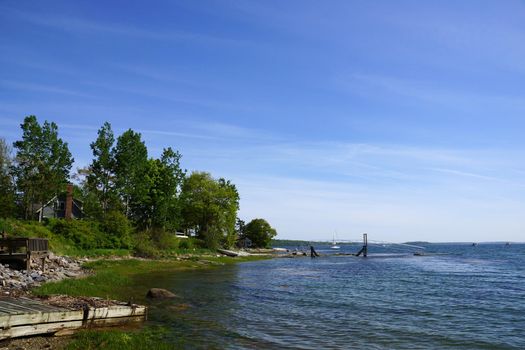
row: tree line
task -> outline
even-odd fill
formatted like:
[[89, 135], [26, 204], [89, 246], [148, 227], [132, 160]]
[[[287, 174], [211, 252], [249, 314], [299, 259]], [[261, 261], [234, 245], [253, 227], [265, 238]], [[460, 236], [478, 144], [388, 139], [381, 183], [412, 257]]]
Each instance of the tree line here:
[[75, 197], [82, 200], [85, 219], [99, 223], [104, 235], [111, 236], [115, 246], [127, 246], [130, 241], [129, 235], [135, 234], [136, 242], [139, 246], [147, 241], [160, 242], [172, 233], [180, 231], [193, 233], [202, 246], [212, 249], [233, 246], [239, 238], [249, 238], [254, 246], [267, 246], [277, 232], [263, 219], [255, 219], [247, 224], [237, 218], [240, 197], [236, 187], [231, 181], [222, 178], [216, 179], [210, 173], [196, 171], [189, 174], [181, 166], [181, 154], [170, 147], [164, 148], [159, 158], [151, 158], [140, 134], [130, 129], [116, 137], [110, 124], [106, 122], [98, 130], [96, 138], [90, 145], [93, 157], [91, 163], [71, 174], [74, 159], [66, 142], [59, 137], [57, 123], [45, 121], [41, 125], [36, 117], [31, 115], [25, 118], [21, 126], [22, 138], [14, 142], [12, 148], [0, 137], [0, 217], [34, 220], [36, 210], [54, 196], [63, 193], [67, 184], [75, 180]]

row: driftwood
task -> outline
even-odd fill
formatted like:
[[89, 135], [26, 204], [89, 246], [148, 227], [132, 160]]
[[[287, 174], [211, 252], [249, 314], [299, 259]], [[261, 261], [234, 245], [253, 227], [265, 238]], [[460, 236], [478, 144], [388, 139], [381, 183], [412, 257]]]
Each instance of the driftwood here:
[[249, 256], [250, 254], [246, 252], [240, 251], [235, 251], [223, 249], [218, 249], [218, 252], [224, 255], [232, 257], [245, 256]]

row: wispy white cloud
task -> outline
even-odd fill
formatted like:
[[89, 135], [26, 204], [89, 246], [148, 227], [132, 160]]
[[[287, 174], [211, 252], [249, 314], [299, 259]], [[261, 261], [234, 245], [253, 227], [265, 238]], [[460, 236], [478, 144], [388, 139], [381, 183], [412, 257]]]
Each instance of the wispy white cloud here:
[[508, 94], [498, 94], [491, 92], [484, 93], [466, 89], [468, 88], [460, 89], [454, 87], [440, 86], [435, 81], [431, 81], [407, 79], [389, 76], [369, 74], [352, 74], [348, 76], [337, 76], [334, 80], [337, 86], [344, 90], [353, 94], [377, 98], [382, 94], [391, 98], [406, 97], [420, 102], [433, 103], [455, 108], [468, 109], [490, 106], [491, 107], [505, 106], [521, 110], [525, 110], [525, 101], [521, 96], [510, 93]]
[[78, 69], [74, 69], [63, 63], [59, 64], [50, 62], [42, 62], [41, 58], [37, 61], [26, 58], [33, 56], [33, 52], [25, 47], [4, 47], [0, 45], [0, 51], [7, 51], [11, 52], [11, 55], [0, 56], [0, 61], [9, 64], [43, 72], [59, 73], [59, 74], [71, 76], [77, 76], [81, 74]]
[[212, 136], [203, 134], [193, 133], [181, 132], [165, 130], [140, 129], [138, 129], [135, 131], [145, 134], [165, 136], [183, 138], [195, 139], [210, 140], [220, 140], [220, 137]]
[[15, 118], [5, 117], [0, 117], [0, 125], [11, 126], [19, 125], [20, 124], [20, 120], [14, 119]]
[[[525, 33], [525, 29], [520, 24], [525, 21], [525, 7], [521, 1], [509, 1], [502, 7], [498, 3], [488, 4], [486, 11], [472, 11], [464, 12], [464, 8], [456, 12], [454, 7], [444, 6], [433, 6], [431, 11], [424, 6], [414, 8], [408, 14], [404, 8], [398, 7], [392, 8], [390, 12], [382, 14], [381, 20], [386, 23], [390, 23], [396, 28], [400, 29], [409, 36], [432, 44], [433, 48], [441, 48], [449, 53], [454, 57], [462, 53], [477, 60], [488, 61], [496, 67], [506, 67], [516, 72], [525, 73], [525, 48], [521, 45]], [[461, 60], [453, 60], [458, 63]]]
[[107, 23], [81, 18], [56, 16], [51, 14], [45, 15], [15, 10], [4, 9], [4, 13], [8, 12], [11, 16], [35, 25], [50, 27], [58, 30], [70, 32], [90, 33], [122, 36], [149, 40], [172, 41], [185, 41], [198, 44], [211, 45], [215, 45], [256, 46], [253, 42], [238, 38], [231, 38], [215, 36], [206, 34], [171, 30], [165, 30], [161, 31], [153, 29], [149, 29], [126, 24], [112, 23]]
[[83, 124], [65, 123], [60, 123], [60, 128], [63, 129], [82, 130], [90, 131], [98, 130], [98, 127], [94, 125], [90, 124]]
[[220, 85], [214, 85], [209, 82], [209, 76], [206, 81], [198, 80], [197, 79], [188, 77], [183, 68], [178, 69], [173, 67], [157, 67], [145, 66], [138, 64], [127, 64], [118, 62], [110, 64], [121, 71], [152, 80], [163, 82], [185, 84], [183, 85], [190, 86], [203, 87], [216, 89], [220, 87]]
[[469, 172], [452, 169], [435, 168], [431, 168], [428, 170], [444, 173], [461, 176], [463, 177], [467, 177], [484, 180], [493, 181], [501, 181], [501, 178], [497, 178], [492, 176], [483, 175]]
[[6, 88], [19, 90], [23, 90], [55, 94], [67, 95], [71, 96], [82, 97], [92, 97], [94, 96], [85, 93], [70, 89], [48, 85], [28, 82], [21, 82], [9, 80], [0, 80], [0, 85]]
[[522, 218], [523, 202], [512, 198], [497, 198], [481, 193], [474, 197], [465, 197], [461, 191], [461, 184], [439, 192], [429, 188], [418, 188], [411, 191], [395, 188], [386, 191], [362, 184], [318, 180], [314, 181], [279, 177], [261, 177], [253, 176], [241, 179], [237, 176], [234, 180], [242, 194], [241, 203], [241, 216], [248, 220], [256, 216], [266, 217], [277, 229], [281, 238], [329, 239], [335, 228], [342, 239], [352, 239], [359, 236], [361, 232], [368, 232], [374, 239], [396, 242], [410, 240], [451, 241], [479, 241], [494, 239], [496, 232], [502, 240], [523, 241], [522, 231], [525, 227], [525, 222]]
[[224, 140], [235, 140], [236, 142], [249, 140], [254, 141], [276, 142], [277, 141], [284, 142], [284, 137], [279, 135], [274, 132], [272, 133], [259, 129], [241, 126], [237, 124], [233, 124], [204, 119], [197, 119], [193, 119], [179, 120], [177, 124], [183, 128], [193, 130], [197, 132], [209, 135], [215, 135]]
[[240, 111], [250, 111], [255, 107], [245, 104], [230, 102], [209, 97], [202, 97], [194, 95], [191, 95], [178, 89], [167, 90], [158, 88], [147, 88], [135, 86], [131, 86], [127, 84], [120, 83], [108, 84], [95, 81], [84, 81], [86, 85], [104, 89], [109, 91], [113, 91], [167, 101], [197, 105], [210, 108], [226, 109]]
[[[412, 147], [396, 144], [363, 144], [320, 142], [292, 142], [283, 138], [254, 144], [246, 143], [241, 137], [230, 143], [195, 145], [184, 146], [196, 163], [202, 162], [221, 170], [233, 169], [244, 174], [261, 172], [274, 174], [281, 173], [281, 169], [286, 169], [286, 174], [297, 174], [306, 179], [324, 178], [336, 181], [343, 179], [348, 182], [367, 184], [386, 189], [390, 187], [417, 188], [429, 188], [440, 189], [462, 181], [466, 183], [465, 191], [470, 191], [474, 184], [497, 191], [499, 186], [520, 189], [525, 183], [519, 176], [520, 168], [516, 168], [515, 159], [525, 159], [525, 154], [516, 151], [511, 155], [505, 150], [490, 149], [480, 150], [426, 147]], [[493, 182], [489, 187], [485, 182], [489, 180]], [[501, 171], [511, 167], [513, 171]]]

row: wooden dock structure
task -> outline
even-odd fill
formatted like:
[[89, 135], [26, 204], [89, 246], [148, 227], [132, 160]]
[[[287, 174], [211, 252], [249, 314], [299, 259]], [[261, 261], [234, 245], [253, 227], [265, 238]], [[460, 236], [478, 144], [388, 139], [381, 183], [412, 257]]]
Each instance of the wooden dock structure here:
[[49, 247], [48, 246], [48, 240], [44, 238], [9, 237], [0, 238], [0, 263], [25, 263], [25, 269], [30, 270], [31, 257], [37, 257], [42, 259], [42, 269], [44, 269], [45, 258], [48, 254]]
[[139, 305], [131, 305], [124, 303], [119, 303], [102, 307], [93, 307], [86, 305], [81, 309], [73, 309], [48, 305], [42, 301], [26, 298], [8, 298], [0, 298], [0, 340], [26, 336], [51, 334], [58, 335], [70, 334], [79, 329], [91, 327], [100, 327], [113, 326], [144, 321], [146, 317], [146, 307]]

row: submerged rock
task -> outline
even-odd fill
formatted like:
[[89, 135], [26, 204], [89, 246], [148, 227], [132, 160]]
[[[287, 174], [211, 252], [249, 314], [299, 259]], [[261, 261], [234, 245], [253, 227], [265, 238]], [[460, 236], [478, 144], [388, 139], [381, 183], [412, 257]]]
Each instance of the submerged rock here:
[[175, 298], [178, 296], [173, 293], [165, 289], [157, 288], [152, 288], [147, 292], [146, 297], [154, 299], [164, 299]]

